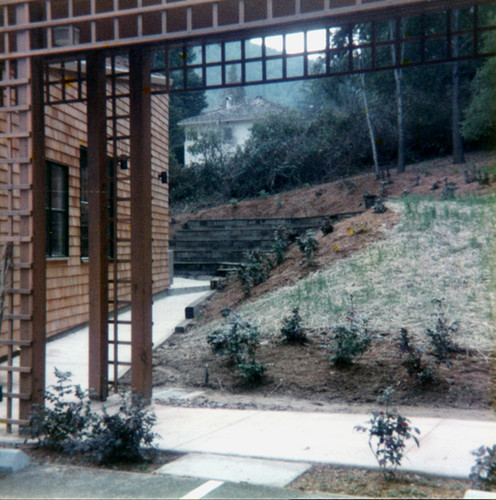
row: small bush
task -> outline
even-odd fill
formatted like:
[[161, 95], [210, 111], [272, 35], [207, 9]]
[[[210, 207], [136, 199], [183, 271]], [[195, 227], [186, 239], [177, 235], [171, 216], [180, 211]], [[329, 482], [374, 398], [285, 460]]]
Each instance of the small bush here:
[[477, 457], [475, 465], [471, 468], [471, 472], [469, 476], [472, 482], [472, 488], [487, 491], [493, 491], [496, 487], [496, 444], [491, 447], [482, 446], [470, 453]]
[[229, 317], [229, 323], [225, 326], [216, 330], [207, 336], [207, 343], [211, 346], [212, 352], [218, 354], [227, 358], [229, 364], [238, 365], [246, 361], [248, 351], [257, 349], [260, 343], [259, 338], [260, 334], [257, 327], [246, 321], [237, 313], [230, 311], [228, 315]]
[[435, 379], [435, 373], [432, 367], [424, 363], [422, 357], [422, 353], [416, 346], [412, 345], [411, 339], [407, 329], [402, 327], [399, 342], [399, 349], [400, 353], [405, 355], [406, 360], [402, 363], [406, 368], [409, 375], [414, 377], [415, 381], [420, 385], [427, 385], [433, 383]]
[[142, 398], [128, 395], [121, 395], [121, 404], [118, 412], [110, 415], [104, 407], [102, 415], [98, 417], [95, 421], [89, 438], [81, 444], [78, 451], [90, 456], [98, 463], [131, 462], [145, 460], [142, 451], [142, 445], [147, 446], [151, 445], [156, 435], [151, 430], [156, 421], [156, 417], [145, 409]]
[[327, 235], [333, 232], [334, 231], [334, 227], [330, 218], [328, 217], [326, 217], [322, 222], [320, 229], [324, 235]]
[[[32, 412], [27, 430], [28, 439], [36, 439], [41, 447], [47, 448], [59, 452], [71, 453], [73, 441], [83, 439], [90, 417], [89, 401], [85, 392], [78, 386], [73, 386], [70, 381], [71, 372], [63, 372], [55, 368], [56, 384], [52, 386], [45, 393], [44, 398], [48, 405], [36, 406]], [[72, 398], [67, 402], [66, 397]]]
[[302, 319], [299, 313], [299, 309], [295, 307], [292, 311], [292, 315], [283, 319], [283, 326], [281, 329], [281, 333], [285, 341], [289, 343], [295, 343], [302, 344], [306, 343], [308, 339], [304, 330], [301, 325]]
[[372, 337], [371, 333], [367, 327], [368, 320], [364, 318], [360, 318], [354, 308], [353, 299], [353, 295], [350, 295], [351, 304], [351, 308], [348, 312], [347, 320], [350, 326], [339, 326], [335, 328], [334, 343], [333, 347], [335, 352], [331, 359], [334, 364], [338, 366], [349, 366], [356, 358], [360, 356], [369, 348]]
[[369, 446], [377, 461], [386, 479], [392, 479], [397, 468], [401, 465], [407, 440], [412, 439], [419, 447], [419, 442], [415, 434], [420, 434], [419, 430], [411, 426], [409, 419], [402, 416], [395, 410], [390, 410], [390, 399], [393, 389], [386, 389], [385, 395], [377, 401], [383, 400], [386, 404], [386, 411], [373, 411], [371, 419], [367, 422], [368, 426], [356, 426], [355, 430], [362, 432], [367, 432], [369, 436]]
[[266, 366], [258, 362], [256, 358], [256, 352], [260, 344], [259, 337], [260, 333], [257, 327], [246, 321], [238, 314], [232, 311], [228, 312], [230, 317], [229, 322], [226, 326], [216, 330], [207, 336], [207, 343], [211, 346], [212, 352], [220, 355], [226, 357], [229, 366], [235, 366], [238, 370], [238, 374], [243, 381], [248, 385], [255, 385], [261, 382], [265, 374]]
[[[92, 411], [88, 395], [79, 386], [70, 384], [71, 373], [54, 369], [58, 382], [45, 393], [45, 401], [49, 404], [35, 408], [31, 415], [27, 429], [28, 439], [36, 439], [40, 446], [72, 456], [79, 454], [87, 460], [103, 464], [126, 461], [143, 461], [142, 447], [151, 445], [156, 436], [151, 430], [156, 420], [155, 416], [145, 409], [140, 398], [121, 394], [121, 404], [117, 413], [111, 415], [104, 407], [101, 413]], [[75, 395], [77, 401], [67, 401], [66, 397], [74, 398]]]
[[259, 385], [263, 381], [265, 374], [266, 366], [258, 361], [255, 356], [255, 351], [249, 353], [249, 359], [245, 362], [238, 365], [238, 372], [240, 377], [246, 385], [252, 386]]
[[252, 288], [267, 280], [273, 267], [273, 263], [270, 257], [266, 254], [258, 250], [249, 251], [247, 262], [240, 265], [237, 271], [237, 276], [246, 294], [249, 294]]
[[440, 362], [445, 362], [449, 367], [450, 365], [449, 356], [453, 353], [458, 352], [459, 348], [452, 339], [453, 334], [458, 331], [458, 325], [456, 321], [448, 321], [444, 312], [444, 299], [434, 299], [432, 302], [438, 306], [438, 312], [434, 314], [436, 321], [434, 329], [427, 329], [426, 333], [430, 340], [430, 342], [434, 349], [434, 356], [438, 358]]
[[298, 247], [303, 254], [304, 259], [299, 263], [306, 266], [310, 266], [314, 265], [314, 260], [313, 262], [315, 251], [318, 246], [318, 242], [314, 237], [312, 231], [308, 231], [305, 235], [301, 236], [296, 239], [296, 243]]
[[277, 228], [274, 232], [274, 242], [272, 250], [275, 255], [275, 259], [277, 266], [283, 263], [285, 259], [285, 254], [291, 243], [294, 238], [294, 235], [288, 227], [282, 226]]

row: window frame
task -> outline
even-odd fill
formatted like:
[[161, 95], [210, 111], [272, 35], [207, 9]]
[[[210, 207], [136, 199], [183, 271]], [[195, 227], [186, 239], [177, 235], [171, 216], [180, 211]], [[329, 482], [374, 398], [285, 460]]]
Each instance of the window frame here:
[[[46, 258], [51, 259], [64, 259], [69, 257], [69, 166], [50, 160], [46, 160], [46, 204], [45, 208], [46, 216]], [[52, 181], [56, 172], [61, 173], [62, 195], [62, 201], [61, 206], [54, 206], [54, 193]], [[62, 232], [60, 236], [61, 242], [61, 251], [57, 251], [58, 245], [54, 245], [54, 237], [57, 238], [55, 228]], [[56, 213], [62, 216], [62, 224], [55, 226]]]

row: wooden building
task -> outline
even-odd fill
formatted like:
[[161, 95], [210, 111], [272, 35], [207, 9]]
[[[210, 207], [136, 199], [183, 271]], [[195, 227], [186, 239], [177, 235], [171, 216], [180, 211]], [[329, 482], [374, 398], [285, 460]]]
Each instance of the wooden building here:
[[[47, 338], [89, 322], [89, 290], [88, 203], [87, 126], [85, 105], [80, 101], [47, 107], [45, 115], [45, 157], [47, 173], [46, 302], [46, 334]], [[109, 146], [108, 164], [109, 264], [109, 281], [110, 311], [117, 302], [120, 309], [130, 304], [130, 253], [129, 249], [130, 231], [129, 130], [129, 98], [107, 103], [108, 136], [112, 137], [112, 127], [116, 126], [122, 139]], [[163, 173], [168, 171], [168, 95], [160, 94], [152, 98], [152, 121], [151, 134], [152, 160], [152, 239], [153, 293], [163, 292], [169, 285], [168, 240], [169, 215], [168, 210], [168, 184], [161, 181]], [[121, 59], [116, 71], [117, 94], [129, 94], [127, 61]], [[18, 183], [19, 172], [10, 172], [0, 163], [0, 184]], [[75, 97], [75, 89], [69, 81], [74, 77], [70, 67], [65, 67], [65, 91], [69, 97]], [[0, 191], [0, 210], [6, 210], [10, 203], [8, 191]], [[151, 81], [157, 89], [164, 86], [163, 78], [157, 77]], [[7, 219], [0, 221], [0, 230], [3, 235], [8, 232]], [[5, 132], [5, 118], [0, 111], [0, 133]], [[59, 85], [49, 89], [54, 97], [62, 91]], [[5, 146], [0, 144], [0, 158], [6, 158]], [[60, 72], [52, 69], [52, 78], [60, 80]], [[114, 122], [112, 118], [114, 114], [123, 117]], [[1, 332], [6, 335], [6, 321]], [[13, 175], [13, 182], [7, 179], [8, 175]], [[111, 78], [111, 67], [106, 71]]]

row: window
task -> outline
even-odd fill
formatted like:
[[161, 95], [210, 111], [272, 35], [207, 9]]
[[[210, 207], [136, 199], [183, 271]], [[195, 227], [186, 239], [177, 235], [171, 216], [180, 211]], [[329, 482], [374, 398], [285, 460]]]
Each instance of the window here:
[[89, 254], [89, 230], [88, 207], [88, 186], [87, 163], [87, 149], [82, 147], [81, 146], [80, 153], [80, 244], [81, 258], [88, 258]]
[[226, 142], [233, 142], [234, 137], [233, 134], [233, 128], [229, 126], [224, 126], [222, 130], [223, 130], [223, 140]]
[[[89, 256], [89, 230], [88, 207], [88, 155], [86, 147], [81, 147], [80, 152], [80, 183], [81, 187], [80, 198], [80, 242], [81, 258], [86, 260]], [[112, 238], [113, 237], [114, 225], [112, 221], [114, 214], [114, 182], [109, 180], [108, 187], [108, 211], [109, 223], [108, 227], [109, 245], [108, 256], [112, 259], [114, 255], [114, 244]], [[112, 160], [109, 160], [107, 166], [109, 179], [113, 179], [114, 164]]]
[[69, 255], [68, 234], [68, 167], [48, 160], [47, 165], [47, 189], [46, 212], [47, 222], [46, 251], [47, 257], [66, 257]]

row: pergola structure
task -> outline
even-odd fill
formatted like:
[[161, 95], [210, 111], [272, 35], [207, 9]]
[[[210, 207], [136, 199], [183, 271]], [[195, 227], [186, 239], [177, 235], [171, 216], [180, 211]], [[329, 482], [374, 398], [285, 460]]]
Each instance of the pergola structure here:
[[[6, 417], [0, 419], [9, 427], [26, 425], [32, 405], [41, 402], [45, 384], [46, 303], [45, 210], [45, 168], [44, 107], [75, 100], [86, 103], [88, 148], [90, 309], [89, 314], [89, 384], [96, 398], [105, 399], [108, 391], [109, 307], [108, 272], [107, 149], [120, 140], [118, 125], [108, 138], [107, 101], [120, 99], [108, 84], [109, 78], [117, 78], [115, 59], [125, 57], [129, 87], [129, 124], [131, 204], [131, 322], [132, 336], [131, 389], [150, 401], [152, 382], [152, 270], [150, 105], [152, 93], [205, 89], [353, 73], [490, 56], [482, 42], [485, 33], [496, 29], [487, 12], [496, 2], [485, 0], [3, 0], [0, 5], [0, 113], [5, 114], [5, 127], [0, 136], [6, 154], [0, 162], [8, 171], [17, 171], [0, 188], [11, 204], [0, 213], [0, 245], [10, 243], [16, 284], [8, 289], [9, 308], [3, 318], [8, 322], [10, 335], [0, 338], [0, 345], [9, 351], [7, 362], [0, 369], [7, 372], [9, 382], [3, 394], [8, 401]], [[330, 40], [334, 29], [349, 26], [349, 38], [343, 46], [333, 47]], [[352, 27], [366, 23], [370, 26], [372, 37], [367, 43], [354, 40]], [[414, 17], [419, 17], [418, 31], [405, 33], [401, 24]], [[165, 88], [152, 90], [151, 76], [160, 73], [165, 77]], [[378, 26], [393, 19], [395, 28], [385, 39]], [[269, 39], [276, 38], [282, 43], [280, 52], [267, 49]], [[336, 55], [346, 55], [344, 66], [337, 69], [331, 62]], [[249, 41], [259, 40], [260, 52], [253, 54], [247, 50]], [[414, 47], [414, 58], [402, 59], [402, 47]], [[289, 41], [296, 37], [302, 45], [299, 51], [288, 50]], [[298, 58], [300, 70], [292, 74], [287, 61]], [[465, 12], [464, 23], [454, 22], [454, 10]], [[233, 66], [240, 76], [236, 82], [229, 81], [228, 73]], [[12, 378], [19, 377], [19, 392], [13, 392]], [[19, 401], [19, 415], [12, 414], [12, 402]], [[365, 52], [369, 55], [366, 66], [358, 61]], [[317, 45], [310, 43], [312, 33], [321, 41]], [[13, 362], [14, 351], [19, 352], [19, 365]], [[321, 62], [318, 69], [311, 62], [318, 58]], [[387, 52], [390, 58], [377, 57]]]

